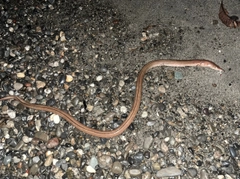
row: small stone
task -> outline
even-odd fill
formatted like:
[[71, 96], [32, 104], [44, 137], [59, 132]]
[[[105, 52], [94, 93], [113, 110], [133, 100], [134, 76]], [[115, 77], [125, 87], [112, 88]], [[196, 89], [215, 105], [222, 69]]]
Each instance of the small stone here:
[[65, 34], [63, 31], [60, 31], [60, 35], [58, 36], [60, 36], [60, 40], [61, 42], [66, 41]]
[[159, 171], [161, 168], [159, 163], [153, 163], [153, 165], [152, 165], [154, 170], [157, 171]]
[[15, 82], [17, 83], [14, 83], [14, 89], [18, 91], [19, 90], [23, 87], [23, 84], [19, 83]]
[[[140, 165], [142, 162], [144, 158], [143, 152], [137, 152], [133, 157], [132, 163], [137, 164], [135, 165]], [[131, 164], [131, 161], [130, 162]]]
[[59, 139], [56, 137], [55, 137], [51, 139], [47, 142], [47, 148], [53, 148], [59, 145]]
[[153, 140], [153, 137], [151, 136], [147, 137], [146, 137], [144, 141], [143, 148], [145, 149], [149, 149], [152, 144]]
[[92, 156], [90, 160], [90, 161], [89, 165], [93, 168], [94, 168], [98, 165], [98, 161], [96, 157], [94, 156]]
[[14, 150], [19, 150], [24, 146], [24, 142], [22, 140], [17, 144], [18, 145], [14, 147]]
[[36, 26], [36, 30], [35, 28], [36, 32], [42, 32], [42, 30], [40, 26]]
[[154, 126], [156, 122], [157, 121], [150, 120], [152, 121], [148, 121], [147, 124], [147, 126]]
[[122, 80], [119, 81], [119, 86], [122, 87], [125, 85], [125, 82]]
[[55, 167], [56, 164], [59, 160], [54, 158], [52, 163]]
[[199, 134], [197, 137], [197, 141], [201, 143], [205, 143], [207, 141], [207, 137], [206, 134]]
[[113, 106], [117, 106], [119, 102], [119, 100], [117, 99], [113, 101], [112, 104]]
[[34, 156], [36, 157], [33, 157], [32, 161], [33, 159], [33, 163], [38, 163], [40, 160], [39, 156]]
[[148, 112], [147, 111], [143, 111], [142, 115], [141, 116], [142, 118], [146, 118], [148, 116]]
[[142, 171], [139, 169], [130, 169], [129, 172], [130, 176], [135, 177], [139, 176], [140, 174], [141, 176]]
[[171, 166], [172, 167], [169, 167], [162, 169], [161, 170], [157, 172], [156, 176], [159, 177], [170, 177], [182, 175], [182, 171], [175, 167]]
[[9, 109], [7, 105], [3, 105], [5, 106], [2, 106], [2, 112], [5, 114], [7, 114], [8, 109]]
[[12, 24], [13, 20], [11, 19], [7, 19], [7, 23], [10, 24]]
[[86, 168], [87, 172], [92, 173], [96, 173], [96, 170], [90, 166], [87, 166]]
[[109, 169], [112, 165], [113, 161], [112, 163], [112, 158], [108, 155], [103, 155], [98, 158], [99, 166], [104, 169]]
[[43, 88], [45, 87], [46, 83], [42, 81], [36, 81], [36, 85], [38, 89]]
[[60, 119], [59, 115], [53, 114], [50, 116], [50, 120], [54, 122], [55, 124], [59, 124], [60, 120]]
[[103, 77], [101, 76], [103, 75], [100, 75], [96, 77], [96, 81], [101, 81]]
[[12, 160], [15, 164], [21, 162], [21, 159], [15, 156], [12, 158]]
[[162, 103], [159, 103], [157, 106], [160, 111], [165, 111], [166, 109], [166, 105]]
[[9, 30], [10, 32], [14, 32], [14, 28], [13, 27], [9, 27]]
[[183, 77], [182, 73], [178, 71], [175, 71], [174, 74], [174, 78], [177, 80], [181, 80]]
[[105, 112], [104, 109], [103, 109], [99, 106], [97, 106], [93, 108], [92, 113], [95, 117], [99, 116]]
[[30, 46], [28, 44], [26, 47], [25, 45], [25, 50], [28, 51], [30, 50]]
[[209, 179], [208, 172], [204, 169], [203, 168], [200, 172], [200, 179]]
[[225, 174], [225, 179], [234, 179], [234, 178], [227, 174]]
[[171, 79], [170, 80], [174, 78], [174, 74], [173, 71], [169, 70], [166, 72], [167, 79]]
[[53, 160], [53, 155], [49, 155], [46, 159], [44, 165], [45, 166], [47, 167], [51, 165]]
[[72, 82], [73, 81], [73, 77], [70, 75], [66, 75], [66, 82]]
[[53, 152], [49, 150], [47, 150], [45, 154], [46, 156], [47, 157], [53, 154]]
[[127, 108], [125, 106], [121, 106], [120, 111], [123, 113], [127, 113]]
[[150, 37], [148, 37], [146, 32], [142, 32], [142, 33], [141, 41], [145, 41]]
[[94, 106], [93, 106], [89, 104], [87, 104], [87, 110], [91, 112], [92, 111]]
[[42, 123], [41, 125], [41, 120], [36, 120], [35, 122], [36, 130], [39, 131], [41, 127]]
[[229, 149], [230, 155], [235, 158], [236, 156], [237, 158], [237, 152], [236, 148], [231, 145], [230, 144]]
[[188, 168], [188, 170], [187, 170], [189, 175], [193, 178], [197, 176], [197, 169], [193, 168]]
[[85, 143], [84, 146], [84, 150], [89, 150], [90, 148], [91, 147], [89, 143]]
[[46, 133], [42, 132], [36, 132], [35, 135], [35, 137], [45, 142], [47, 142], [49, 139], [49, 137]]
[[151, 179], [151, 173], [150, 172], [146, 172], [142, 174], [142, 179]]
[[34, 175], [36, 175], [38, 172], [39, 165], [37, 164], [33, 164], [30, 169], [29, 172], [29, 174]]
[[45, 90], [44, 88], [44, 93], [49, 94], [52, 92], [51, 89], [47, 88]]
[[143, 155], [145, 157], [143, 158], [149, 159], [150, 157], [150, 153], [147, 149], [147, 151], [145, 151]]
[[111, 171], [115, 174], [119, 174], [118, 175], [122, 173], [122, 165], [119, 161], [115, 161], [113, 164]]
[[163, 140], [160, 145], [161, 149], [164, 153], [167, 153], [169, 149], [167, 145]]
[[8, 110], [7, 112], [8, 116], [12, 119], [16, 118], [16, 112], [12, 110]]
[[[70, 158], [71, 159], [75, 159], [76, 157], [76, 153], [73, 151], [69, 151], [71, 152], [68, 152], [66, 156]], [[94, 168], [94, 167], [93, 166], [93, 168]]]
[[185, 112], [183, 112], [182, 108], [178, 107], [177, 110], [177, 111], [180, 115], [182, 118], [186, 118], [187, 116]]
[[22, 139], [24, 143], [28, 143], [32, 141], [32, 138], [29, 137], [25, 135], [25, 136], [22, 137]]
[[158, 87], [158, 91], [161, 93], [166, 93], [166, 89], [165, 88], [163, 85], [161, 85]]
[[5, 127], [9, 128], [13, 128], [14, 126], [14, 122], [12, 121], [7, 121], [7, 123]]
[[12, 158], [11, 156], [5, 156], [3, 160], [3, 164], [6, 165], [7, 165], [11, 162]]
[[19, 73], [17, 73], [17, 77], [20, 78], [24, 78], [25, 76], [25, 74], [21, 72]]

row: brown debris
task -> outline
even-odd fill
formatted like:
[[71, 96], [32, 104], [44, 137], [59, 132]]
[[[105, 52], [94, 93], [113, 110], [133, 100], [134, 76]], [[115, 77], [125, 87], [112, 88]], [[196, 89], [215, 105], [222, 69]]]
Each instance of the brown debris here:
[[222, 22], [224, 24], [228, 27], [232, 28], [232, 27], [236, 28], [236, 27], [240, 26], [240, 21], [238, 21], [238, 17], [236, 16], [231, 16], [227, 15], [229, 14], [227, 10], [225, 9], [223, 5], [223, 1], [221, 1], [221, 3], [219, 11], [219, 18]]

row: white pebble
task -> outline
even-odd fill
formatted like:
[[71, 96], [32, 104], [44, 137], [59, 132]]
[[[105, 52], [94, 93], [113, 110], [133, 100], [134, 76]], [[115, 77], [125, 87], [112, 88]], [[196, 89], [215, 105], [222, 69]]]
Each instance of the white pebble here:
[[61, 42], [66, 41], [65, 34], [62, 30], [60, 33], [60, 41], [63, 41]]
[[33, 120], [34, 116], [35, 115], [30, 115], [27, 117], [27, 121], [29, 121]]
[[25, 45], [25, 50], [28, 51], [30, 50], [30, 46], [28, 44], [26, 47]]
[[55, 165], [56, 165], [56, 163], [60, 160], [53, 158], [53, 160], [52, 164]]
[[73, 77], [70, 75], [66, 75], [66, 82], [72, 82], [73, 81]]
[[160, 85], [158, 89], [159, 92], [162, 93], [166, 93], [166, 90], [164, 86], [162, 85]]
[[88, 86], [93, 87], [95, 87], [95, 85], [96, 84], [92, 83]]
[[92, 111], [93, 110], [93, 106], [89, 104], [87, 104], [87, 109], [88, 111]]
[[26, 143], [30, 143], [28, 142], [32, 141], [32, 138], [29, 137], [25, 135], [25, 136], [22, 137], [23, 142]]
[[21, 158], [24, 162], [27, 158], [26, 154], [23, 154], [21, 157]]
[[98, 76], [97, 76], [96, 80], [99, 81], [101, 81], [103, 77], [100, 75]]
[[47, 94], [50, 94], [51, 93], [51, 89], [47, 88], [45, 90], [44, 88], [44, 92]]
[[45, 82], [41, 81], [36, 81], [37, 88], [39, 89], [40, 88], [44, 88], [46, 84]]
[[16, 112], [12, 110], [8, 110], [7, 112], [9, 117], [12, 119], [14, 119], [16, 116]]
[[146, 118], [148, 115], [147, 111], [143, 111], [142, 115], [141, 116], [142, 118]]
[[9, 139], [10, 137], [11, 136], [7, 133], [7, 135], [6, 133], [4, 137], [6, 138], [4, 139]]
[[7, 23], [10, 24], [12, 24], [13, 20], [11, 19], [7, 19]]
[[53, 160], [53, 155], [49, 155], [46, 159], [44, 163], [44, 166], [48, 167], [49, 166], [50, 166]]
[[119, 81], [119, 86], [122, 87], [125, 85], [125, 82], [122, 80]]
[[25, 74], [21, 72], [19, 73], [17, 73], [17, 77], [20, 78], [24, 78], [25, 76]]
[[60, 117], [58, 115], [54, 114], [53, 113], [50, 117], [50, 120], [54, 122], [55, 124], [59, 124], [60, 120]]
[[156, 122], [157, 121], [151, 120], [147, 122], [147, 126], [154, 126]]
[[49, 150], [48, 151], [47, 150], [45, 154], [46, 156], [47, 157], [53, 154], [53, 152]]
[[14, 89], [16, 90], [20, 90], [23, 86], [23, 84], [19, 83], [15, 82], [17, 83], [14, 83]]
[[125, 106], [121, 106], [120, 111], [123, 113], [127, 113], [127, 108]]
[[139, 169], [130, 169], [129, 172], [130, 176], [134, 177], [138, 176], [143, 172]]
[[13, 27], [9, 27], [9, 31], [12, 32], [14, 31], [14, 28]]
[[86, 168], [87, 172], [91, 173], [95, 173], [97, 171], [95, 169], [90, 166], [87, 166]]
[[34, 163], [38, 163], [40, 160], [39, 156], [35, 156], [35, 158], [34, 156], [32, 160], [33, 162]]

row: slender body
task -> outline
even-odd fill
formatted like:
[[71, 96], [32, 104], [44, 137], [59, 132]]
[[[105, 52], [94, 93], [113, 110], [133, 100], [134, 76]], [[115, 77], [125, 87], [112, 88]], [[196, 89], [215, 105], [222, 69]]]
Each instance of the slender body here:
[[57, 108], [52, 107], [43, 105], [32, 104], [24, 100], [17, 96], [8, 96], [0, 99], [0, 101], [12, 99], [19, 101], [20, 103], [26, 107], [38, 110], [46, 111], [51, 112], [57, 114], [63, 118], [79, 130], [90, 135], [103, 138], [111, 138], [119, 135], [125, 131], [133, 121], [138, 111], [140, 105], [142, 93], [142, 85], [144, 76], [148, 70], [154, 67], [161, 66], [182, 67], [191, 66], [195, 66], [206, 67], [222, 72], [223, 70], [213, 62], [206, 60], [157, 60], [149, 62], [145, 65], [144, 66], [139, 73], [137, 78], [136, 87], [135, 98], [133, 103], [132, 108], [126, 120], [117, 128], [113, 130], [109, 131], [102, 131], [90, 128], [82, 124], [76, 120], [72, 116], [65, 112]]

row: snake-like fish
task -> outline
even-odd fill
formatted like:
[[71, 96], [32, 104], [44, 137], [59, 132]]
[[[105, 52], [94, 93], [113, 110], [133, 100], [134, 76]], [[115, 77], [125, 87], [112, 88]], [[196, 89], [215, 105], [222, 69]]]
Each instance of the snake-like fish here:
[[0, 99], [0, 101], [13, 99], [18, 101], [24, 106], [28, 108], [33, 108], [31, 109], [46, 111], [54, 113], [62, 117], [63, 118], [79, 130], [90, 135], [103, 138], [111, 138], [119, 135], [123, 133], [129, 126], [133, 121], [139, 109], [140, 104], [142, 95], [142, 88], [143, 80], [145, 75], [151, 68], [160, 66], [183, 67], [192, 66], [207, 67], [221, 72], [224, 70], [211, 61], [207, 60], [200, 59], [198, 60], [159, 60], [151, 61], [143, 66], [138, 75], [136, 83], [136, 89], [135, 96], [131, 111], [130, 112], [126, 120], [117, 128], [113, 130], [107, 131], [102, 131], [90, 128], [77, 121], [76, 119], [67, 113], [57, 108], [44, 105], [42, 105], [32, 104], [28, 102], [17, 96], [7, 96]]

